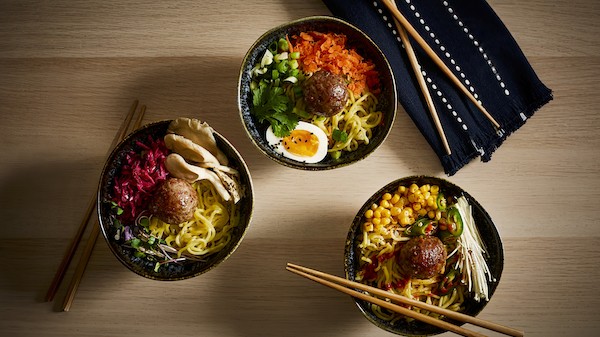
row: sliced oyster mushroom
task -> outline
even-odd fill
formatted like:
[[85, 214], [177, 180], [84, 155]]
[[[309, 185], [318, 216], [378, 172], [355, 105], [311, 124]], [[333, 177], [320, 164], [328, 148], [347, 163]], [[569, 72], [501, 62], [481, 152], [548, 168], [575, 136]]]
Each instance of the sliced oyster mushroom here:
[[169, 154], [165, 160], [165, 165], [168, 171], [175, 177], [186, 180], [190, 183], [201, 180], [208, 180], [215, 188], [221, 197], [226, 201], [231, 200], [231, 195], [225, 187], [217, 174], [211, 170], [198, 166], [192, 165], [186, 162], [182, 156], [176, 153]]
[[206, 149], [217, 158], [220, 164], [226, 166], [228, 165], [228, 157], [216, 146], [216, 141], [213, 134], [214, 130], [205, 122], [200, 122], [199, 120], [181, 117], [176, 119], [171, 122], [168, 128], [168, 132], [177, 134], [187, 138], [198, 145]]
[[164, 138], [165, 144], [167, 148], [181, 156], [188, 161], [199, 163], [204, 167], [213, 167], [220, 166], [220, 162], [213, 154], [203, 147], [195, 143], [187, 138], [177, 134], [167, 134]]
[[223, 171], [216, 169], [214, 171], [220, 179], [224, 187], [228, 190], [233, 200], [235, 204], [240, 200], [243, 193], [241, 186], [239, 182], [235, 176], [231, 176]]

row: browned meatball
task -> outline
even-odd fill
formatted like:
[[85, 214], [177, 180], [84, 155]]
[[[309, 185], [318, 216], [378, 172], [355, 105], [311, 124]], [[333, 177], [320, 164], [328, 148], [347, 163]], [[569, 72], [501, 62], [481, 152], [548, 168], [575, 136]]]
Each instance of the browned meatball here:
[[304, 99], [306, 103], [307, 111], [314, 114], [327, 117], [332, 116], [342, 111], [348, 100], [348, 91], [347, 86], [343, 78], [338, 75], [325, 71], [317, 71], [303, 83], [303, 91]]
[[410, 239], [401, 249], [397, 260], [404, 275], [412, 278], [425, 279], [430, 278], [442, 272], [445, 266], [447, 255], [446, 249], [441, 240], [433, 236], [421, 236]]
[[191, 219], [198, 204], [198, 196], [196, 191], [190, 183], [182, 179], [176, 178], [169, 178], [160, 183], [152, 197], [149, 207], [150, 212], [164, 222], [171, 224], [178, 224]]

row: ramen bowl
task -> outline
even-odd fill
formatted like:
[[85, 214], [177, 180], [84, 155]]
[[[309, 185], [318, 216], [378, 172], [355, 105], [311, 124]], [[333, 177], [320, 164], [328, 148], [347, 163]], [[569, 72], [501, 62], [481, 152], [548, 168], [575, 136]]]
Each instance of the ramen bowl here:
[[[212, 132], [217, 146], [229, 160], [228, 166], [233, 168], [239, 172], [239, 184], [244, 192], [241, 198], [235, 205], [237, 217], [236, 225], [231, 229], [229, 241], [219, 250], [210, 254], [202, 255], [193, 260], [189, 259], [164, 263], [165, 260], [177, 259], [177, 254], [170, 251], [166, 252], [170, 258], [141, 253], [132, 239], [125, 234], [125, 226], [133, 227], [132, 223], [123, 223], [119, 218], [119, 208], [113, 203], [115, 192], [116, 178], [122, 177], [124, 164], [128, 163], [128, 155], [145, 151], [151, 139], [162, 139], [165, 135], [171, 121], [167, 120], [148, 124], [130, 134], [114, 148], [106, 162], [101, 175], [97, 199], [97, 210], [100, 228], [105, 240], [114, 256], [127, 268], [137, 274], [153, 280], [182, 280], [200, 275], [216, 267], [234, 253], [241, 242], [251, 221], [254, 199], [252, 181], [248, 168], [240, 154], [229, 141], [216, 131]], [[148, 213], [145, 209], [140, 214]]]
[[[457, 197], [464, 196], [471, 207], [471, 212], [475, 225], [485, 247], [484, 258], [489, 269], [490, 273], [486, 276], [488, 288], [488, 300], [491, 298], [500, 280], [503, 268], [503, 249], [500, 237], [492, 220], [487, 212], [470, 194], [451, 182], [440, 178], [425, 176], [411, 176], [392, 181], [373, 194], [359, 210], [350, 227], [345, 244], [344, 259], [345, 277], [350, 280], [357, 280], [362, 265], [361, 258], [362, 253], [359, 244], [364, 241], [363, 224], [372, 220], [366, 218], [365, 213], [374, 204], [380, 205], [383, 196], [388, 193], [393, 196], [398, 190], [399, 185], [409, 188], [413, 183], [420, 187], [427, 184], [439, 186], [439, 191], [447, 197], [452, 196]], [[384, 330], [400, 335], [409, 336], [427, 336], [446, 332], [442, 329], [416, 320], [409, 320], [397, 314], [392, 321], [381, 314], [381, 310], [370, 303], [356, 298], [355, 303], [364, 316], [372, 323]], [[475, 300], [473, 293], [466, 291], [465, 298], [460, 312], [473, 316], [477, 315], [488, 303], [486, 299]], [[400, 264], [402, 255], [397, 252], [402, 250], [399, 243], [393, 251], [392, 264]], [[451, 266], [456, 264], [447, 262], [444, 273], [448, 272]], [[462, 322], [447, 320], [456, 325], [462, 325]], [[442, 237], [441, 230], [435, 234]], [[447, 252], [449, 262], [451, 252]], [[383, 311], [386, 315], [392, 313]], [[400, 277], [406, 279], [411, 277]]]
[[[275, 27], [260, 36], [248, 51], [243, 60], [239, 75], [238, 90], [238, 105], [241, 119], [247, 135], [262, 153], [279, 164], [292, 168], [306, 170], [323, 170], [332, 169], [348, 165], [364, 159], [376, 150], [384, 141], [388, 135], [394, 122], [397, 105], [397, 99], [396, 86], [391, 68], [385, 56], [375, 43], [366, 34], [356, 27], [340, 19], [326, 16], [314, 16], [300, 19]], [[341, 151], [337, 153], [326, 155], [324, 159], [317, 162], [305, 161], [301, 158], [292, 159], [285, 155], [285, 150], [280, 148], [276, 150], [267, 134], [270, 122], [257, 117], [259, 103], [254, 102], [257, 75], [253, 70], [262, 61], [266, 51], [283, 38], [293, 39], [296, 35], [312, 31], [327, 33], [343, 34], [347, 37], [346, 48], [354, 50], [365, 59], [372, 61], [379, 76], [380, 92], [375, 95], [377, 100], [376, 110], [382, 112], [382, 117], [376, 128], [372, 128], [372, 134], [369, 138], [368, 143], [361, 144], [352, 151]], [[311, 74], [307, 72], [305, 78], [300, 78], [294, 85], [299, 92], [305, 79]], [[300, 55], [299, 69], [303, 73], [302, 60]], [[308, 121], [306, 115], [299, 120]], [[292, 106], [288, 105], [288, 111], [292, 110]], [[331, 143], [331, 133], [329, 137]]]

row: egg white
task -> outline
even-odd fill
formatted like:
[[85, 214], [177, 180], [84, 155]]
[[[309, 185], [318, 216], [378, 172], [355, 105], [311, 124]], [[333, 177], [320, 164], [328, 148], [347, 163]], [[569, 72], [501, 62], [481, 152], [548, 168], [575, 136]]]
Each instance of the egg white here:
[[283, 138], [275, 136], [270, 125], [266, 132], [266, 138], [267, 142], [277, 153], [281, 154], [287, 158], [300, 162], [309, 163], [317, 163], [323, 160], [327, 154], [328, 146], [328, 139], [324, 131], [312, 124], [300, 121], [294, 130], [305, 130], [312, 133], [317, 137], [319, 142], [317, 152], [312, 156], [298, 156], [286, 150], [283, 144]]

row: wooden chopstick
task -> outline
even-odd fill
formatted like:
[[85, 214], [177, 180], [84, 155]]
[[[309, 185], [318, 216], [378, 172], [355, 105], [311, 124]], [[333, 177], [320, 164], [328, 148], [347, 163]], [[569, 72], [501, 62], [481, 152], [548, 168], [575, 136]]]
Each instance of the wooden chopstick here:
[[[46, 301], [52, 301], [54, 298], [59, 287], [70, 264], [88, 224], [96, 205], [97, 189], [95, 189], [90, 201], [89, 205], [80, 224], [76, 233], [66, 251], [49, 288], [45, 297]], [[108, 155], [112, 149], [124, 136], [131, 122], [138, 104], [138, 100], [135, 100], [112, 141], [111, 145], [107, 154]]]
[[446, 136], [435, 107], [432, 98], [428, 89], [415, 53], [406, 31], [398, 21], [394, 19], [397, 30], [403, 42], [412, 67], [425, 100], [444, 147], [448, 156], [452, 153]]
[[[63, 311], [69, 311], [73, 302], [76, 293], [94, 248], [95, 244], [100, 232], [99, 223], [96, 221], [91, 231], [82, 255], [79, 261], [70, 284], [63, 303]], [[131, 116], [128, 115], [126, 126], [119, 135], [119, 143], [128, 134], [129, 125], [133, 116], [132, 111], [135, 112], [135, 107], [137, 107], [137, 100], [136, 102], [130, 111]], [[129, 132], [133, 131], [139, 128], [145, 113], [146, 107], [142, 104], [140, 111], [132, 129]]]
[[426, 315], [421, 314], [409, 309], [378, 298], [373, 297], [353, 289], [358, 289], [366, 291], [374, 295], [407, 305], [412, 306], [416, 306], [445, 316], [458, 321], [469, 323], [511, 336], [520, 337], [524, 335], [522, 331], [478, 318], [439, 307], [398, 295], [373, 287], [360, 283], [312, 269], [294, 264], [288, 263], [285, 270], [287, 270], [350, 295], [375, 304], [401, 314], [447, 330], [455, 332], [464, 336], [484, 336], [484, 335]]
[[454, 74], [437, 55], [435, 52], [419, 34], [398, 9], [392, 0], [381, 0], [395, 18], [419, 45], [434, 62], [437, 66], [441, 68], [444, 73], [475, 105], [496, 128], [501, 128], [499, 124], [489, 113], [483, 106], [471, 93]]

